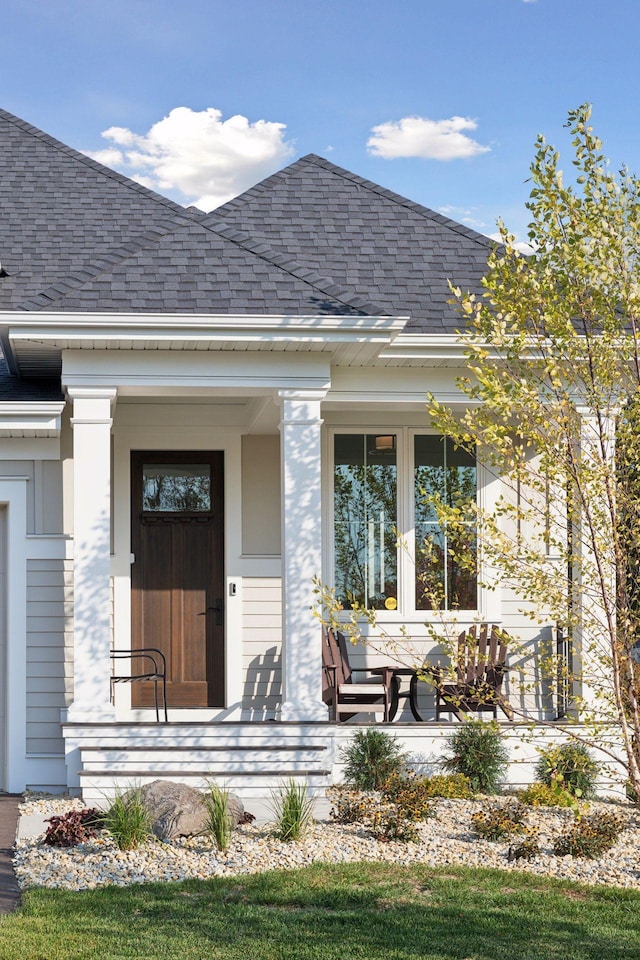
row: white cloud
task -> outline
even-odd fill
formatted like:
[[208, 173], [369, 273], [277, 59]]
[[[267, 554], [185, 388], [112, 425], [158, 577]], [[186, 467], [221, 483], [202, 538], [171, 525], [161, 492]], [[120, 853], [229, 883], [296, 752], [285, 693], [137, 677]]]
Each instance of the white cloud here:
[[213, 209], [280, 168], [292, 155], [293, 147], [285, 138], [286, 124], [260, 120], [251, 123], [245, 116], [237, 115], [223, 121], [221, 111], [211, 107], [199, 112], [186, 107], [176, 107], [162, 120], [154, 124], [146, 134], [138, 134], [124, 127], [111, 127], [101, 135], [115, 146], [90, 154], [97, 160], [115, 167], [138, 182], [159, 192], [179, 190], [188, 202], [206, 211]]
[[391, 121], [375, 126], [367, 143], [369, 153], [388, 159], [403, 157], [419, 157], [427, 159], [448, 160], [470, 157], [489, 152], [491, 147], [483, 146], [462, 131], [474, 131], [478, 125], [474, 119], [455, 116], [448, 119], [438, 120], [414, 116], [404, 118], [398, 121]]
[[467, 225], [480, 232], [486, 233], [488, 225], [484, 220], [478, 218], [474, 208], [466, 208], [448, 205], [438, 207], [439, 212], [460, 222]]
[[[534, 252], [534, 248], [529, 242], [517, 239], [517, 236], [514, 236], [514, 248], [524, 255], [529, 255]], [[490, 238], [498, 243], [502, 243], [502, 238], [499, 232], [495, 232], [489, 235]]]
[[115, 167], [124, 163], [124, 157], [121, 151], [115, 148], [108, 148], [91, 153], [91, 157], [95, 160], [107, 166]]

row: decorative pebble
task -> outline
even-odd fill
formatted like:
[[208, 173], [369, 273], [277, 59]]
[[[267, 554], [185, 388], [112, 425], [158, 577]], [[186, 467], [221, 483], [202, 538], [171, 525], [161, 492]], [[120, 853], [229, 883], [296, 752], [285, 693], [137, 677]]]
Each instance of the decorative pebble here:
[[[433, 816], [419, 825], [419, 843], [384, 842], [373, 839], [360, 824], [316, 823], [302, 841], [286, 843], [275, 838], [267, 825], [244, 825], [237, 828], [225, 853], [219, 852], [208, 835], [163, 842], [153, 840], [136, 851], [121, 852], [106, 834], [71, 849], [45, 846], [41, 837], [16, 841], [14, 864], [20, 887], [39, 886], [81, 890], [103, 886], [236, 875], [276, 869], [300, 867], [317, 861], [334, 862], [382, 861], [403, 864], [489, 866], [584, 882], [640, 889], [640, 810], [623, 803], [592, 802], [589, 811], [614, 808], [626, 816], [629, 826], [609, 853], [595, 861], [553, 854], [553, 839], [574, 816], [569, 809], [529, 808], [526, 824], [538, 831], [541, 854], [530, 861], [507, 861], [510, 841], [490, 842], [473, 836], [470, 816], [484, 805], [482, 800], [435, 800]], [[29, 796], [21, 808], [22, 812], [50, 816], [83, 807], [78, 799]]]

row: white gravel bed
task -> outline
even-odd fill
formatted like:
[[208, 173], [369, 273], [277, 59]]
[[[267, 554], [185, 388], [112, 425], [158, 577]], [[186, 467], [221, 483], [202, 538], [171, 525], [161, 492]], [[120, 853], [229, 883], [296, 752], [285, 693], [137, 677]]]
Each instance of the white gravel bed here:
[[[154, 840], [135, 852], [121, 852], [106, 834], [78, 847], [62, 848], [43, 845], [41, 837], [17, 841], [13, 866], [22, 889], [33, 885], [79, 890], [102, 886], [240, 875], [274, 869], [293, 869], [319, 861], [335, 863], [375, 861], [434, 866], [450, 865], [495, 867], [593, 884], [603, 884], [640, 889], [640, 811], [628, 804], [592, 802], [588, 812], [612, 808], [625, 817], [629, 825], [613, 849], [598, 860], [556, 856], [552, 850], [553, 839], [573, 817], [572, 811], [555, 808], [530, 808], [526, 824], [539, 830], [540, 855], [530, 861], [507, 861], [510, 841], [491, 842], [474, 837], [471, 827], [471, 815], [488, 801], [440, 800], [434, 802], [435, 815], [419, 825], [420, 842], [383, 842], [375, 840], [361, 826], [319, 821], [301, 842], [284, 843], [274, 838], [268, 825], [244, 825], [237, 829], [225, 854], [217, 850], [210, 836], [202, 836], [165, 842]], [[24, 802], [23, 813], [52, 815], [83, 806], [77, 799], [31, 797]]]

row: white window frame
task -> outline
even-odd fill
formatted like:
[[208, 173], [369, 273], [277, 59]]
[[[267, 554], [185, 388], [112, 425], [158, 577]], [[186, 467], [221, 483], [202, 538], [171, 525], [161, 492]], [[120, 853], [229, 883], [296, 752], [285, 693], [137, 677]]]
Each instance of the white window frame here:
[[[396, 435], [397, 497], [397, 527], [406, 546], [397, 548], [398, 606], [396, 610], [376, 610], [376, 618], [382, 623], [406, 622], [414, 623], [438, 621], [449, 616], [461, 622], [477, 620], [479, 616], [485, 617], [492, 605], [488, 593], [481, 585], [483, 564], [481, 545], [478, 545], [478, 608], [471, 610], [432, 611], [416, 609], [415, 594], [415, 520], [414, 481], [415, 469], [414, 436], [441, 436], [440, 431], [405, 426], [369, 423], [365, 425], [338, 425], [326, 427], [324, 448], [324, 483], [326, 510], [325, 535], [325, 560], [324, 581], [330, 585], [335, 584], [334, 473], [334, 435]], [[485, 506], [487, 475], [481, 460], [477, 458], [477, 500], [480, 510]]]

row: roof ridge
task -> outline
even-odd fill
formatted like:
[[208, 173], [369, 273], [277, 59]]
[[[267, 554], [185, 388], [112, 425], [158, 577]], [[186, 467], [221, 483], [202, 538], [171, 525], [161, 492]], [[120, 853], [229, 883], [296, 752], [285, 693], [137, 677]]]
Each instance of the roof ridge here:
[[227, 213], [231, 212], [243, 204], [246, 198], [252, 196], [259, 195], [268, 190], [274, 182], [287, 179], [291, 172], [296, 168], [302, 165], [309, 157], [304, 156], [296, 160], [253, 185], [246, 190], [205, 214], [207, 220], [213, 220], [222, 213], [223, 219]]
[[321, 167], [340, 177], [366, 189], [423, 217], [444, 226], [466, 238], [490, 248], [495, 242], [485, 235], [427, 207], [352, 172], [316, 154], [311, 153], [303, 156], [207, 214], [207, 218], [214, 219], [218, 216], [222, 219], [228, 214], [242, 206], [245, 200], [264, 192], [275, 182], [296, 173], [299, 168], [310, 165]]
[[[146, 249], [150, 248], [164, 237], [194, 227], [210, 232], [245, 250], [253, 256], [264, 261], [279, 270], [317, 290], [322, 295], [364, 314], [377, 315], [388, 315], [386, 310], [332, 283], [320, 284], [326, 279], [296, 263], [260, 241], [253, 241], [233, 227], [221, 228], [226, 225], [213, 225], [198, 221], [194, 223], [175, 224], [173, 228], [163, 232], [151, 231], [143, 237], [128, 241], [120, 247], [106, 253], [77, 272], [68, 274], [19, 305], [19, 310], [36, 312], [64, 298], [70, 291], [79, 289]], [[118, 257], [118, 251], [123, 251], [123, 255]]]
[[0, 108], [0, 119], [10, 123], [62, 153], [87, 166], [109, 179], [117, 181], [128, 188], [145, 195], [151, 200], [168, 207], [190, 220], [198, 220], [207, 215], [193, 206], [185, 207], [137, 182], [68, 145], [42, 130], [5, 110]]
[[[60, 277], [52, 284], [20, 303], [16, 309], [27, 311], [37, 311], [64, 297], [72, 290], [78, 289], [102, 275], [108, 273], [128, 259], [151, 247], [163, 238], [191, 226], [191, 223], [175, 223], [164, 231], [153, 229], [137, 237], [128, 239], [119, 246], [106, 251], [94, 260], [75, 271]], [[194, 226], [201, 226], [197, 221]]]
[[424, 205], [403, 196], [376, 183], [351, 172], [318, 155], [310, 154], [300, 159], [322, 167], [343, 178], [357, 184], [428, 219], [434, 220], [440, 224], [467, 238], [491, 247], [496, 243], [489, 237], [433, 210]]
[[355, 296], [345, 287], [337, 285], [320, 274], [305, 267], [281, 252], [275, 250], [263, 240], [254, 240], [234, 226], [223, 222], [218, 224], [208, 223], [199, 224], [204, 228], [243, 248], [253, 255], [271, 264], [296, 279], [301, 281], [338, 301], [365, 313], [378, 316], [389, 315], [387, 310], [376, 304], [357, 295]]

